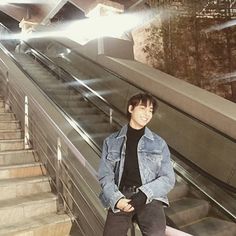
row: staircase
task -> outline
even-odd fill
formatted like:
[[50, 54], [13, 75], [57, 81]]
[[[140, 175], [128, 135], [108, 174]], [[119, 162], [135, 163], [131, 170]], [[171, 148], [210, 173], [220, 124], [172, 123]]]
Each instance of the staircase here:
[[102, 145], [103, 141], [107, 136], [116, 131], [119, 127], [114, 124], [110, 124], [109, 120], [104, 113], [85, 98], [83, 96], [81, 93], [87, 93], [82, 89], [78, 82], [76, 85], [74, 80], [74, 87], [78, 87], [82, 91], [80, 92], [70, 86], [70, 82], [67, 82], [59, 78], [51, 72], [41, 64], [28, 55], [22, 54], [14, 53], [14, 57], [18, 59], [19, 62], [24, 69], [39, 86], [53, 101], [79, 123], [81, 126], [88, 134], [98, 146]]
[[188, 233], [195, 236], [236, 236], [236, 224], [222, 217], [213, 209], [208, 201], [200, 198], [196, 194], [184, 180], [177, 176], [176, 178], [177, 180], [174, 189], [169, 193], [168, 197], [170, 201], [170, 207], [165, 209], [166, 214], [177, 226], [180, 230]]
[[4, 111], [4, 102], [2, 97], [0, 97], [0, 193], [0, 236], [65, 236], [69, 235], [71, 224], [70, 218], [65, 214], [57, 214], [57, 196], [51, 192], [50, 182], [50, 178], [46, 175], [46, 171], [43, 166], [38, 160], [36, 153], [32, 150], [24, 150], [24, 141], [22, 137], [22, 132], [19, 121], [16, 120], [13, 113]]

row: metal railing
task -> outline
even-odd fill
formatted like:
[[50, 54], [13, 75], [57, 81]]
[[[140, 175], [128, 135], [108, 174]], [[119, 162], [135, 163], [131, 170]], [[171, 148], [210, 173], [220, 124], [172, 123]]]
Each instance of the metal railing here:
[[[101, 207], [98, 198], [99, 185], [97, 179], [95, 170], [87, 160], [83, 156], [71, 141], [64, 133], [54, 120], [49, 116], [45, 110], [36, 100], [32, 95], [28, 93], [11, 79], [7, 83], [7, 78], [2, 75], [2, 90], [5, 91], [8, 85], [8, 93], [3, 94], [5, 98], [9, 97], [9, 104], [16, 116], [21, 122], [23, 128], [27, 123], [27, 145], [25, 145], [25, 149], [33, 148], [36, 152], [38, 158], [46, 168], [51, 180], [51, 185], [54, 192], [58, 194], [58, 211], [62, 212], [66, 211], [71, 215], [72, 219], [77, 225], [77, 230], [80, 235], [101, 235], [104, 220], [102, 216], [105, 212], [101, 211]], [[65, 117], [65, 121], [69, 118]], [[25, 105], [27, 102], [27, 108]]]

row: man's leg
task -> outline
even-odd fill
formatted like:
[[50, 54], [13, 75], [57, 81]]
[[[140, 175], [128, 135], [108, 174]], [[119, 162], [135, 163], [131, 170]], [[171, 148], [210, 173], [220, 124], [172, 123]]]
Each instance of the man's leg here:
[[136, 219], [143, 236], [165, 236], [166, 222], [163, 206], [163, 205], [160, 201], [154, 200], [152, 202], [146, 205], [136, 213]]
[[129, 228], [131, 225], [133, 213], [131, 211], [130, 213], [124, 212], [120, 211], [122, 212], [113, 213], [112, 210], [109, 210], [107, 216], [107, 217], [104, 228], [103, 236], [126, 236]]

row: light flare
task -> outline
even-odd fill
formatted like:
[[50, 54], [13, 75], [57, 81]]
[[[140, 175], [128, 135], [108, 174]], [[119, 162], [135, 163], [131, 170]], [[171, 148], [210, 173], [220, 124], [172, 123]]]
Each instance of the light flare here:
[[63, 24], [53, 25], [50, 26], [51, 29], [46, 31], [34, 31], [17, 34], [5, 35], [5, 39], [18, 39], [27, 41], [29, 39], [39, 38], [60, 37], [66, 37], [71, 39], [83, 45], [90, 41], [98, 38], [107, 37], [121, 38], [127, 32], [151, 22], [152, 21], [163, 13], [151, 10], [149, 11], [137, 12], [124, 14], [120, 14], [98, 17], [94, 17], [67, 23]]
[[228, 28], [232, 27], [236, 25], [236, 20], [234, 19], [235, 20], [231, 20], [224, 23], [212, 26], [205, 30], [203, 31], [206, 33], [208, 33], [214, 31], [218, 31]]
[[0, 3], [0, 5], [15, 4], [49, 4], [49, 1], [47, 0], [1, 0]]

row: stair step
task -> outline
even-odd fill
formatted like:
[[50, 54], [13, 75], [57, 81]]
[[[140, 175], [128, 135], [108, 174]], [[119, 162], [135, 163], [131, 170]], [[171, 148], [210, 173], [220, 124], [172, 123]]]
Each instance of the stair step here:
[[197, 222], [195, 222], [192, 224], [182, 227], [180, 229], [195, 236], [235, 236], [236, 234], [236, 224], [234, 223], [219, 219], [211, 217], [206, 217], [208, 218], [204, 218]]
[[44, 174], [45, 173], [46, 173], [45, 169], [42, 164], [38, 162], [34, 162], [34, 163], [21, 164], [15, 165], [6, 165], [0, 166], [0, 179], [5, 179], [20, 178], [32, 176], [39, 176]]
[[70, 232], [70, 229], [72, 225], [71, 220], [68, 215], [64, 214], [59, 214], [53, 213], [46, 215], [33, 217], [15, 224], [7, 225], [1, 228], [0, 231], [0, 235], [3, 236], [56, 236], [68, 236]]
[[77, 107], [81, 108], [79, 107], [83, 108], [87, 107], [90, 108], [90, 104], [89, 103], [85, 101], [73, 100], [67, 100], [66, 96], [64, 99], [64, 101], [62, 100], [60, 101], [59, 99], [58, 103], [63, 107], [75, 107], [79, 108]]
[[17, 129], [20, 128], [20, 124], [19, 121], [18, 121], [12, 120], [14, 121], [0, 121], [0, 132], [3, 130], [13, 129]]
[[44, 91], [47, 91], [45, 92], [50, 93], [51, 96], [54, 96], [61, 95], [65, 96], [71, 93], [70, 92], [68, 89], [59, 89], [61, 90], [58, 89], [56, 90], [52, 88], [45, 88]]
[[0, 140], [0, 152], [3, 151], [18, 150], [20, 150], [24, 148], [24, 140], [22, 139], [14, 139], [12, 140]]
[[74, 107], [74, 108], [67, 107], [66, 109], [65, 107], [65, 110], [77, 116], [81, 114], [89, 114], [87, 115], [94, 114], [98, 114], [98, 110], [96, 108], [92, 107], [78, 108]]
[[176, 176], [176, 183], [174, 187], [168, 194], [168, 198], [170, 202], [175, 201], [184, 197], [188, 194], [189, 190], [189, 188], [186, 182], [185, 183], [182, 179], [178, 181]]
[[77, 116], [74, 116], [76, 120], [80, 121], [78, 122], [89, 123], [93, 123], [102, 122], [106, 121], [106, 119], [105, 115], [93, 114], [88, 115], [84, 114], [81, 114]]
[[100, 133], [92, 134], [91, 136], [95, 142], [98, 146], [102, 147], [104, 139], [108, 137], [111, 133], [110, 132], [108, 133]]
[[0, 196], [0, 200], [16, 198], [16, 197], [29, 196], [29, 195], [41, 193], [45, 192], [49, 192], [52, 190], [51, 189], [48, 176], [36, 176], [34, 177], [19, 178], [13, 179], [8, 179], [0, 180], [0, 189], [1, 193]]
[[57, 91], [66, 90], [66, 91], [68, 90], [68, 86], [62, 83], [63, 84], [61, 84], [57, 82], [54, 83], [50, 84], [48, 84], [42, 83], [42, 88], [47, 90], [50, 89], [51, 89], [55, 90], [55, 93], [57, 93]]
[[0, 112], [0, 121], [5, 121], [14, 120], [15, 118], [14, 114], [10, 112]]
[[171, 202], [170, 207], [165, 209], [165, 212], [168, 217], [179, 227], [180, 227], [189, 223], [197, 220], [207, 215], [209, 211], [209, 204], [207, 201], [199, 199], [188, 198], [184, 198], [173, 202]]
[[0, 107], [4, 107], [4, 100], [0, 99]]
[[59, 100], [66, 100], [64, 99], [69, 100], [78, 100], [82, 99], [81, 95], [77, 94], [73, 94], [73, 93], [71, 94], [69, 93], [65, 95], [61, 94], [55, 94], [52, 96]]
[[7, 139], [21, 139], [23, 135], [22, 131], [20, 130], [22, 129], [11, 129], [13, 130], [9, 129], [11, 130], [0, 130], [0, 140]]
[[92, 123], [88, 125], [87, 123], [89, 130], [93, 133], [110, 133], [110, 134], [114, 132], [115, 132], [115, 126], [110, 124], [109, 122], [105, 122], [101, 123]]
[[34, 154], [34, 150], [18, 150], [16, 151], [12, 151], [0, 152], [0, 165], [11, 165], [22, 164], [31, 163], [38, 160]]
[[5, 111], [5, 107], [0, 107], [0, 113], [4, 113]]
[[46, 215], [50, 213], [56, 212], [56, 208], [57, 208], [56, 204], [57, 196], [51, 193], [40, 193], [42, 194], [37, 194], [29, 196], [19, 197], [13, 199], [0, 201], [0, 229], [4, 225], [10, 224], [8, 223], [14, 224], [23, 220], [26, 219], [33, 218], [31, 217], [42, 215]]

